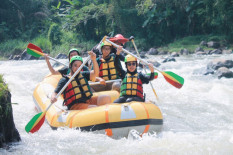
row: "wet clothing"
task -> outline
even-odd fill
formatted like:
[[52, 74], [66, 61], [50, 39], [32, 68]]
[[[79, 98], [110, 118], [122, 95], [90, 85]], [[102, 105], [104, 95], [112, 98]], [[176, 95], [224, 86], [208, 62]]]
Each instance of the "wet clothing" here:
[[[92, 95], [88, 82], [90, 79], [90, 72], [88, 71], [82, 71], [84, 72], [80, 72], [71, 82], [63, 92], [64, 102], [64, 103], [68, 108], [69, 109], [74, 105], [78, 103], [87, 103], [88, 100], [91, 99]], [[66, 77], [61, 78], [55, 90], [55, 93], [59, 93], [59, 92], [63, 87], [69, 80], [69, 77], [65, 76]]]
[[97, 58], [97, 62], [99, 67], [99, 77], [103, 78], [105, 80], [110, 80], [119, 79], [119, 74], [121, 70], [123, 70], [121, 65], [121, 61], [120, 63], [119, 59], [120, 58], [116, 59], [116, 55], [114, 54], [110, 54], [109, 58], [105, 59], [101, 58]]
[[[59, 73], [60, 71], [60, 73], [63, 77], [69, 74], [70, 72], [70, 68], [66, 67], [64, 67], [58, 70]], [[82, 71], [89, 71], [88, 67], [87, 66], [83, 66]]]
[[[121, 80], [122, 78], [121, 89], [120, 98], [114, 101], [114, 103], [121, 103], [133, 101], [144, 101], [144, 97], [143, 88], [142, 84], [148, 84], [149, 82], [150, 81], [154, 79], [154, 73], [151, 73], [151, 75], [147, 75], [143, 74], [140, 72], [138, 74], [137, 69], [133, 72], [129, 72], [127, 69], [127, 72], [123, 70], [120, 75]], [[120, 57], [116, 57], [117, 60]]]

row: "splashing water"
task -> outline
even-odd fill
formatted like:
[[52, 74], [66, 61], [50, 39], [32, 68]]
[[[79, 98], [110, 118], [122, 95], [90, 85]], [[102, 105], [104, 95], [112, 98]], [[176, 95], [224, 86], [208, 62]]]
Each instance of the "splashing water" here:
[[[171, 71], [181, 76], [185, 79], [184, 85], [181, 89], [177, 89], [167, 83], [160, 73], [157, 79], [152, 82], [159, 98], [157, 104], [161, 110], [164, 118], [163, 132], [151, 134], [147, 134], [142, 137], [138, 137], [136, 131], [131, 133], [131, 137], [116, 140], [101, 134], [96, 134], [89, 132], [79, 132], [81, 131], [65, 128], [60, 128], [57, 130], [52, 130], [46, 122], [37, 133], [32, 134], [28, 134], [24, 131], [24, 127], [33, 116], [37, 113], [34, 109], [35, 106], [32, 98], [32, 94], [35, 87], [44, 77], [49, 71], [44, 60], [26, 61], [0, 61], [0, 74], [4, 74], [4, 78], [10, 89], [12, 96], [12, 102], [17, 104], [13, 104], [13, 112], [15, 124], [21, 136], [22, 141], [13, 145], [9, 150], [0, 149], [0, 154], [199, 154], [233, 154], [233, 86], [233, 79], [225, 79], [227, 78], [218, 79], [213, 75], [204, 76], [196, 71], [206, 68], [207, 63], [216, 58], [220, 58], [233, 59], [233, 55], [226, 55], [216, 56], [184, 56], [176, 58], [177, 62], [170, 62], [162, 64], [159, 68], [161, 70]], [[156, 100], [156, 99], [149, 85], [144, 85], [144, 89], [148, 100]], [[152, 58], [162, 62], [161, 58], [157, 56]]]

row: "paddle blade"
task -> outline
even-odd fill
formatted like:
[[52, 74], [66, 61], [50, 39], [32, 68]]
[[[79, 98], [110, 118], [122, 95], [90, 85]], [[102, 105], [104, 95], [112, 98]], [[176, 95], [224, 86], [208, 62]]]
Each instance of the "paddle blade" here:
[[165, 71], [160, 73], [164, 74], [163, 75], [166, 81], [172, 85], [177, 88], [181, 88], [182, 87], [184, 83], [184, 79], [178, 75], [170, 71]]
[[[158, 73], [156, 72], [154, 72], [154, 78], [155, 80], [158, 76]], [[148, 73], [146, 74], [150, 76], [151, 74], [152, 73]]]
[[42, 112], [37, 114], [28, 122], [29, 123], [25, 126], [25, 130], [28, 134], [29, 132], [33, 133], [39, 130], [43, 123], [44, 123], [45, 117], [46, 112]]
[[43, 51], [40, 49], [41, 48], [31, 43], [29, 43], [27, 47], [27, 53], [35, 57], [39, 57], [44, 55]]

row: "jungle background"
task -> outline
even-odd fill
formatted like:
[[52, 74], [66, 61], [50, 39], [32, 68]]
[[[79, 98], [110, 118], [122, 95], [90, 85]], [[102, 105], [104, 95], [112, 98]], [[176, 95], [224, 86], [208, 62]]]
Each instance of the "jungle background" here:
[[[90, 50], [94, 46], [106, 35], [111, 37], [119, 33], [124, 35], [127, 38], [134, 35], [136, 44], [140, 50], [147, 50], [152, 47], [157, 48], [165, 48], [169, 51], [179, 50], [181, 48], [187, 48], [193, 51], [202, 40], [209, 41], [220, 41], [225, 47], [230, 48], [233, 41], [233, 0], [0, 0], [0, 54], [2, 58], [18, 52], [24, 50], [29, 42], [36, 44], [46, 52], [55, 55], [58, 53], [67, 53], [72, 46], [79, 48], [80, 51]], [[126, 46], [133, 46], [127, 43]]]

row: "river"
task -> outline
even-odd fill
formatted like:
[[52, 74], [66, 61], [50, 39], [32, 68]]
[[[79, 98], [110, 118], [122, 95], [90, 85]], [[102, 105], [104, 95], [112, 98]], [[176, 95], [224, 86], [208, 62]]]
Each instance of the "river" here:
[[[79, 130], [65, 129], [52, 130], [46, 122], [37, 133], [31, 134], [26, 133], [24, 129], [29, 120], [36, 114], [35, 107], [32, 97], [32, 94], [35, 87], [49, 71], [44, 60], [22, 61], [0, 61], [0, 74], [4, 74], [4, 78], [8, 85], [12, 94], [12, 102], [18, 104], [13, 104], [13, 112], [15, 125], [21, 136], [22, 141], [18, 143], [13, 144], [8, 150], [0, 149], [0, 154], [62, 154], [137, 154], [157, 154], [161, 155], [166, 154], [195, 154], [193, 155], [233, 154], [233, 79], [228, 79], [224, 78], [220, 79], [213, 75], [204, 76], [198, 71], [206, 68], [207, 63], [216, 58], [224, 58], [233, 60], [233, 54], [229, 55], [224, 55], [198, 56], [194, 55], [177, 57], [175, 62], [169, 62], [162, 64], [158, 69], [171, 71], [183, 77], [185, 80], [184, 86], [180, 89], [175, 88], [165, 81], [164, 77], [160, 73], [158, 78], [152, 82], [159, 98], [157, 104], [161, 110], [164, 118], [164, 123], [162, 132], [149, 135], [144, 135], [143, 137], [125, 138], [115, 140], [105, 135], [88, 132], [80, 132]], [[144, 90], [147, 95], [147, 99], [152, 100], [156, 99], [149, 85], [144, 85]], [[150, 58], [162, 62], [160, 56]]]

